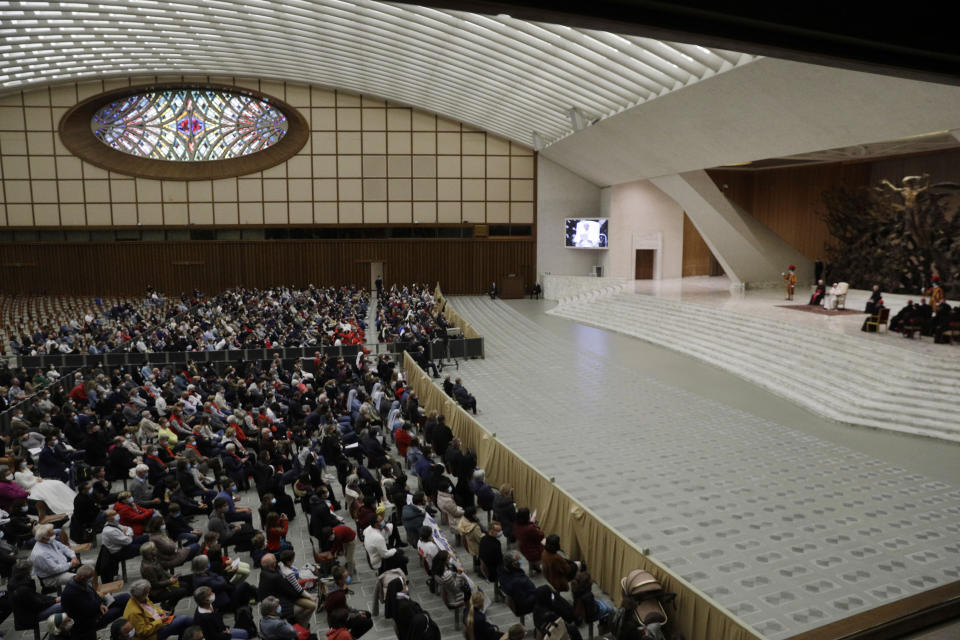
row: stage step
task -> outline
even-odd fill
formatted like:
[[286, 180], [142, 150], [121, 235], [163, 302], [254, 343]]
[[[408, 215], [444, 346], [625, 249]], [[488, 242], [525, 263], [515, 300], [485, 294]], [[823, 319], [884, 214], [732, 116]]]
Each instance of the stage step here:
[[636, 294], [603, 292], [564, 300], [548, 313], [590, 325], [623, 333], [688, 354], [743, 377], [818, 414], [840, 422], [960, 441], [960, 361], [952, 357], [955, 347], [945, 345], [946, 356], [939, 357], [890, 346], [865, 337], [828, 332], [703, 305]]

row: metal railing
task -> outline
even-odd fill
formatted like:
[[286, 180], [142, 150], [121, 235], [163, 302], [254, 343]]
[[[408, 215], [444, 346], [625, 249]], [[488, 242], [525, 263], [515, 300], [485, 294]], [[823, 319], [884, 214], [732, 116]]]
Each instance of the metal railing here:
[[[362, 347], [374, 355], [384, 354], [401, 355], [405, 349], [405, 343], [369, 343], [371, 344], [313, 347], [286, 347], [231, 350], [186, 352], [114, 352], [96, 355], [86, 354], [60, 354], [29, 356], [20, 356], [20, 364], [29, 371], [38, 368], [48, 368], [51, 364], [57, 367], [70, 370], [103, 367], [141, 366], [148, 363], [154, 365], [184, 365], [189, 361], [199, 364], [267, 360], [278, 354], [285, 362], [300, 359], [311, 359], [318, 353], [328, 357], [355, 358]], [[484, 358], [484, 338], [453, 339], [435, 343], [432, 348], [432, 359], [447, 358]]]

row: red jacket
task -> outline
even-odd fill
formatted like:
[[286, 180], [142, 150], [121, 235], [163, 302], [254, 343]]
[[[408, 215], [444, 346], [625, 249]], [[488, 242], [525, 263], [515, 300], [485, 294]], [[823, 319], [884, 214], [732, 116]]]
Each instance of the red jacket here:
[[355, 540], [357, 536], [354, 530], [348, 526], [344, 525], [338, 525], [332, 528], [335, 537], [331, 551], [336, 555], [342, 554], [345, 545]]
[[132, 528], [135, 536], [140, 536], [143, 532], [144, 523], [154, 516], [154, 509], [146, 509], [135, 504], [130, 504], [123, 502], [117, 502], [113, 507], [120, 517], [120, 523]]
[[269, 527], [267, 530], [266, 548], [271, 551], [274, 551], [280, 548], [284, 536], [288, 533], [289, 523], [287, 519], [282, 519], [279, 521], [280, 527]]
[[532, 523], [524, 525], [515, 524], [514, 529], [514, 535], [517, 541], [517, 547], [520, 552], [528, 561], [539, 562], [543, 551], [543, 546], [540, 541], [544, 539], [544, 535], [539, 527]]
[[407, 454], [407, 450], [412, 440], [412, 436], [408, 430], [400, 428], [395, 432], [395, 441], [398, 452], [401, 456], [405, 458]]

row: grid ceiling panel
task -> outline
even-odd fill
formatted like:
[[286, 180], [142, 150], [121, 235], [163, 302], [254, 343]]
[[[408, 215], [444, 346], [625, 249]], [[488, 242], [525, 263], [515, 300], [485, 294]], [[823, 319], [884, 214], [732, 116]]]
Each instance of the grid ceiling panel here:
[[239, 0], [232, 2], [217, 0], [107, 0], [87, 2], [0, 0], [0, 94], [92, 76], [172, 73], [247, 76], [294, 81], [346, 89], [429, 110], [528, 145], [536, 132], [546, 144], [572, 132], [568, 111], [576, 107], [588, 122], [600, 119], [755, 59], [747, 54], [530, 21], [367, 0]]

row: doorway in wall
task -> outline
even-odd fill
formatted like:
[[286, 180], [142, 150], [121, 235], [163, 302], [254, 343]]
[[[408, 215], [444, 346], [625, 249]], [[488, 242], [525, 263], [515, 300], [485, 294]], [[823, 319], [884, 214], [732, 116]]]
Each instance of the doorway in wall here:
[[[384, 262], [370, 262], [370, 281], [369, 288], [371, 292], [376, 292], [376, 281], [378, 277], [383, 275]], [[384, 285], [386, 287], [385, 282]]]
[[654, 265], [656, 250], [650, 249], [639, 249], [635, 251], [635, 280], [646, 280], [654, 278]]

